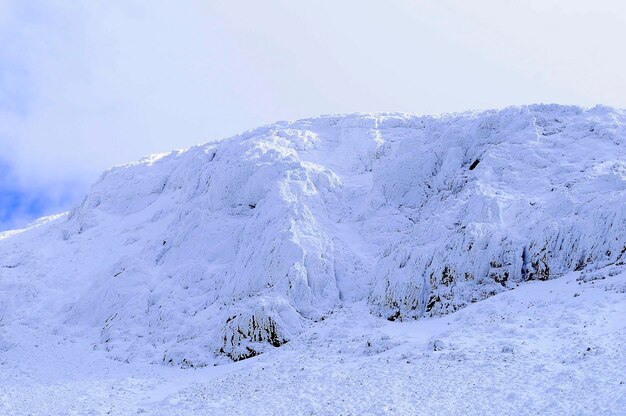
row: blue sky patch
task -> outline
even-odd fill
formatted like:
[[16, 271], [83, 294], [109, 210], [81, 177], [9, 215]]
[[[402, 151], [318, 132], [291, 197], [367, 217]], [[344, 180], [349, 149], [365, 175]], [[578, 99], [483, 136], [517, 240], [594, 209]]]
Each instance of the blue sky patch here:
[[69, 184], [38, 185], [30, 187], [18, 181], [9, 165], [0, 161], [0, 231], [22, 227], [39, 217], [68, 210], [77, 197], [71, 190], [76, 188]]

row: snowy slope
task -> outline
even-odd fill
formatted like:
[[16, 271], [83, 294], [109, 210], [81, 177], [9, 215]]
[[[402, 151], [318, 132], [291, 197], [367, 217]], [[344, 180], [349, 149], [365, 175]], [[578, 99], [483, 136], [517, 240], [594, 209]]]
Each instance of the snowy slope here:
[[220, 366], [195, 369], [183, 369], [137, 363], [119, 363], [106, 358], [106, 351], [93, 350], [88, 340], [90, 332], [79, 338], [35, 330], [25, 325], [16, 325], [8, 336], [14, 347], [0, 351], [0, 414], [5, 415], [277, 415], [588, 415], [623, 415], [626, 399], [626, 266], [612, 266], [590, 273], [576, 272], [545, 282], [529, 282], [446, 316], [403, 322], [392, 322], [369, 315], [364, 301], [337, 308], [326, 320], [304, 331], [287, 344], [255, 358]]
[[[623, 111], [602, 107], [531, 106], [479, 113], [431, 117], [398, 114], [330, 116], [268, 126], [225, 140], [150, 158], [105, 172], [77, 209], [21, 232], [0, 234], [0, 334], [22, 326], [71, 339], [83, 339], [118, 361], [161, 362], [186, 368], [250, 357], [282, 345], [319, 325], [342, 306], [365, 302], [367, 312], [393, 321], [444, 315], [531, 280], [546, 280], [577, 270], [591, 271], [608, 265], [621, 266], [626, 258], [626, 118]], [[5, 351], [11, 351], [11, 341], [3, 341]]]

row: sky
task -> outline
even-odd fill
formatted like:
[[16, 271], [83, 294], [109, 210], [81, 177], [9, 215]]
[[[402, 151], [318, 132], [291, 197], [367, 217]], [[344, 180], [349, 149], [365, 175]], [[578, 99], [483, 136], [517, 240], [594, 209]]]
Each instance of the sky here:
[[530, 103], [603, 104], [626, 109], [626, 59], [623, 42], [626, 37], [626, 2], [615, 0], [473, 0], [314, 1], [106, 0], [1, 0], [0, 5], [0, 230], [19, 227], [40, 216], [63, 211], [78, 203], [104, 169], [140, 158], [147, 154], [181, 148], [232, 135], [268, 123], [334, 113], [403, 111], [426, 114], [503, 107]]

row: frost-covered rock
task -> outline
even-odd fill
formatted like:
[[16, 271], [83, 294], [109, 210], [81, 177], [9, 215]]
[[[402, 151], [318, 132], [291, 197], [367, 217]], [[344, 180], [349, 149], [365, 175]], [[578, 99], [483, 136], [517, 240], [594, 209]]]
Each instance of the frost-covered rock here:
[[68, 214], [21, 233], [0, 234], [0, 291], [12, 294], [0, 303], [3, 322], [23, 320], [37, 312], [53, 326], [64, 323], [99, 327], [101, 335], [95, 344], [120, 360], [146, 359], [172, 365], [195, 366], [208, 364], [216, 354], [241, 360], [290, 341], [304, 328], [341, 304], [366, 299], [372, 312], [389, 319], [410, 319], [445, 314], [526, 281], [547, 279], [572, 271], [626, 262], [626, 116], [622, 111], [601, 107], [530, 106], [478, 113], [429, 117], [401, 114], [330, 116], [268, 126], [225, 140], [153, 157], [105, 172], [80, 205]]

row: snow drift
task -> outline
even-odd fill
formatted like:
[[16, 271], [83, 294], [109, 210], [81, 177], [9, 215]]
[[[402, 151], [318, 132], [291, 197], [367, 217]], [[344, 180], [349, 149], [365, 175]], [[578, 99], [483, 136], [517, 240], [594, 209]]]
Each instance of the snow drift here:
[[397, 114], [330, 116], [266, 126], [229, 139], [145, 159], [104, 173], [77, 209], [22, 232], [0, 234], [0, 290], [8, 295], [0, 303], [0, 322], [32, 323], [36, 315], [53, 328], [97, 326], [101, 332], [93, 347], [106, 349], [118, 360], [144, 359], [182, 366], [206, 365], [221, 355], [240, 360], [281, 345], [344, 303], [366, 300], [372, 313], [394, 321], [446, 314], [527, 281], [549, 279], [571, 271], [623, 263], [626, 259], [626, 116], [622, 110], [541, 105], [458, 115], [424, 116]]

